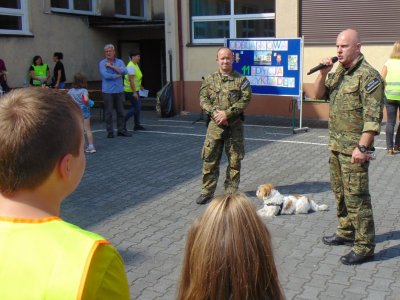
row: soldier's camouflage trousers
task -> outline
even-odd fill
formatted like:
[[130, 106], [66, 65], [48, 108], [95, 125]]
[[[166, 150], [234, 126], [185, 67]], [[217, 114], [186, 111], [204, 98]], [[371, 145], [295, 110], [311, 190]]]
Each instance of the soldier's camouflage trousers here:
[[373, 255], [375, 246], [375, 232], [372, 208], [371, 203], [371, 198], [369, 192], [368, 172], [369, 162], [363, 163], [351, 163], [351, 155], [344, 154], [331, 150], [329, 159], [331, 183], [331, 187], [336, 199], [337, 211], [337, 215], [339, 224], [337, 228], [336, 234], [341, 237], [351, 238], [355, 240], [354, 245], [352, 250], [356, 253], [362, 255]]
[[228, 160], [228, 164], [226, 172], [226, 177], [224, 185], [225, 189], [225, 192], [230, 193], [237, 191], [240, 180], [240, 175], [241, 161], [244, 157], [243, 130], [243, 124], [241, 120], [237, 120], [234, 125], [226, 128], [218, 127], [212, 120], [209, 124], [201, 156], [203, 160], [203, 166], [202, 171], [203, 175], [202, 180], [202, 188], [201, 193], [202, 195], [211, 196], [214, 194], [217, 184], [219, 176], [219, 165], [224, 147]]

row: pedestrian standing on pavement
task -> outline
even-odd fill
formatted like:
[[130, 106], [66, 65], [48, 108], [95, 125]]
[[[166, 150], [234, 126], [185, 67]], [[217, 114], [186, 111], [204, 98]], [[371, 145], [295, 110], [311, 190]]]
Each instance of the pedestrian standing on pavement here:
[[0, 191], [0, 299], [129, 299], [129, 289], [122, 258], [116, 249], [100, 235], [82, 229], [61, 219], [60, 214], [61, 204], [78, 186], [84, 173], [86, 162], [84, 152], [84, 144], [81, 108], [66, 93], [55, 89], [37, 88], [25, 88], [12, 91], [4, 96], [0, 102]]
[[136, 51], [132, 51], [129, 56], [130, 60], [127, 66], [127, 73], [124, 77], [124, 88], [125, 96], [126, 100], [130, 102], [132, 106], [125, 115], [124, 124], [126, 130], [126, 124], [131, 117], [134, 116], [134, 130], [145, 130], [145, 128], [141, 125], [140, 120], [142, 101], [139, 92], [143, 88], [142, 83], [142, 79], [143, 75], [139, 66], [140, 58], [140, 53]]
[[393, 144], [393, 140], [395, 124], [397, 119], [398, 111], [400, 111], [400, 41], [398, 41], [394, 44], [389, 60], [386, 61], [384, 66], [381, 72], [381, 74], [386, 83], [385, 89], [386, 103], [385, 103], [387, 115], [386, 132], [386, 138], [387, 154], [391, 155], [395, 152], [400, 151], [400, 126], [398, 126], [394, 146]]
[[178, 292], [177, 300], [230, 300], [253, 299], [265, 299], [284, 300], [284, 295], [278, 277], [271, 245], [271, 236], [266, 226], [257, 214], [254, 206], [244, 194], [240, 193], [217, 196], [202, 215], [196, 219], [190, 227], [187, 237]]
[[85, 148], [85, 153], [96, 153], [96, 150], [94, 146], [94, 140], [90, 124], [90, 105], [89, 101], [90, 101], [88, 92], [87, 87], [87, 81], [86, 76], [79, 72], [74, 75], [72, 86], [68, 93], [74, 101], [78, 103], [81, 109], [83, 117], [83, 123], [84, 131], [86, 134], [88, 144]]
[[111, 43], [104, 46], [105, 58], [99, 62], [99, 69], [102, 79], [102, 94], [105, 110], [105, 116], [107, 135], [108, 138], [114, 138], [113, 121], [113, 109], [115, 108], [117, 115], [117, 136], [130, 137], [131, 135], [128, 131], [124, 129], [124, 107], [123, 109], [124, 93], [123, 77], [126, 73], [126, 68], [123, 61], [115, 57], [115, 48]]
[[307, 97], [318, 99], [326, 99], [330, 101], [329, 125], [329, 145], [330, 155], [329, 159], [331, 183], [331, 187], [336, 199], [338, 223], [335, 235], [323, 237], [323, 242], [328, 245], [353, 245], [352, 250], [340, 259], [342, 263], [347, 265], [360, 264], [373, 259], [375, 244], [375, 229], [369, 187], [369, 178], [368, 173], [369, 161], [375, 158], [370, 152], [374, 150], [373, 146], [374, 136], [379, 134], [383, 111], [384, 84], [381, 75], [365, 59], [361, 51], [361, 43], [358, 32], [348, 28], [339, 34], [336, 41], [337, 55], [340, 63], [335, 72], [328, 74], [333, 66], [331, 58], [326, 58], [320, 61], [327, 67], [321, 69], [313, 85], [303, 87]]
[[207, 133], [202, 151], [203, 166], [202, 169], [202, 182], [201, 195], [197, 198], [196, 203], [200, 204], [204, 204], [210, 201], [214, 194], [216, 188], [219, 175], [219, 166], [224, 146], [228, 161], [225, 183], [224, 184], [226, 193], [232, 193], [238, 190], [240, 179], [240, 175], [241, 161], [244, 157], [243, 118], [243, 113], [251, 98], [251, 89], [250, 84], [246, 77], [232, 69], [233, 59], [233, 52], [228, 48], [223, 47], [218, 50], [216, 60], [219, 67], [218, 71], [208, 76], [204, 79], [200, 89], [200, 106], [207, 114], [209, 118]]
[[63, 57], [63, 53], [61, 52], [55, 52], [53, 55], [53, 60], [55, 64], [53, 71], [52, 86], [59, 89], [64, 89], [65, 85], [66, 78], [64, 66], [62, 62]]

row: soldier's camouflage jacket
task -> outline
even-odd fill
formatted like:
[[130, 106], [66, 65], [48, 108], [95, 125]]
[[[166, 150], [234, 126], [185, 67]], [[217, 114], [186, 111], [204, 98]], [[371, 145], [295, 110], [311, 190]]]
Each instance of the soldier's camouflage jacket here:
[[244, 76], [236, 71], [234, 71], [228, 76], [223, 76], [218, 71], [204, 78], [200, 91], [200, 105], [205, 112], [211, 117], [216, 110], [224, 110], [228, 119], [228, 123], [231, 124], [238, 120], [251, 99], [251, 88], [248, 79]]
[[380, 132], [380, 125], [383, 116], [384, 82], [378, 71], [377, 71], [365, 60], [363, 55], [360, 55], [356, 62], [347, 70], [340, 64], [335, 72], [329, 74], [325, 84], [327, 91], [325, 98], [330, 101], [329, 124], [329, 149], [335, 151], [351, 155], [354, 149], [358, 144], [362, 133], [366, 131]]

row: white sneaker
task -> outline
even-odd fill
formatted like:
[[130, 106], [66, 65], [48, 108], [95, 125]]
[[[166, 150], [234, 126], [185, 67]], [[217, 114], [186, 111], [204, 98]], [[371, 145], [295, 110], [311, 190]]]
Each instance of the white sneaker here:
[[87, 147], [85, 150], [86, 153], [96, 153], [96, 149], [93, 147]]

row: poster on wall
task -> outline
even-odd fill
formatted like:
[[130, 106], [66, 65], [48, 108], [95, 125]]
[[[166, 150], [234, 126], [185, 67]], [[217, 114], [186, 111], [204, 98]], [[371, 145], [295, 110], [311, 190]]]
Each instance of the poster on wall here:
[[292, 96], [301, 98], [302, 70], [302, 54], [303, 40], [300, 38], [279, 39], [275, 38], [255, 39], [226, 39], [226, 46], [232, 50], [234, 55], [234, 59], [233, 68], [240, 73], [247, 77], [252, 87], [252, 94], [288, 96]]

